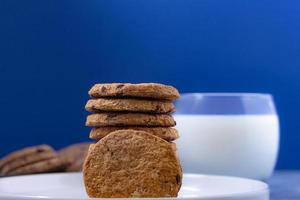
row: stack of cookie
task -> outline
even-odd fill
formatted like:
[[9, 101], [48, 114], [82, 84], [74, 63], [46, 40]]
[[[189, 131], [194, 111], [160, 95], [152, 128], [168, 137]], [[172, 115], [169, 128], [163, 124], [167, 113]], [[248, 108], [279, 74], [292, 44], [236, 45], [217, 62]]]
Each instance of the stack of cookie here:
[[87, 111], [94, 113], [87, 117], [86, 125], [94, 127], [89, 134], [91, 139], [99, 140], [113, 131], [123, 129], [127, 129], [142, 130], [152, 134], [168, 141], [173, 141], [179, 137], [177, 130], [171, 127], [175, 126], [175, 121], [170, 114], [176, 110], [172, 101], [179, 97], [178, 91], [173, 87], [155, 83], [133, 84], [126, 84], [114, 83], [112, 84], [97, 84], [93, 86], [89, 92], [89, 95], [94, 98], [88, 101], [85, 107]]
[[15, 151], [7, 155], [0, 160], [0, 176], [10, 176], [30, 174], [44, 173], [55, 172], [70, 172], [81, 171], [84, 160], [87, 154], [88, 148], [91, 143], [87, 142], [83, 142], [81, 143], [73, 144], [69, 146], [65, 147], [57, 152], [51, 146], [46, 144], [28, 147]]
[[0, 160], [0, 176], [8, 176], [28, 174], [43, 173], [58, 171], [60, 171], [64, 169], [67, 163], [59, 157], [53, 148], [48, 145], [39, 145], [25, 148], [11, 153]]
[[90, 197], [107, 198], [111, 197], [118, 198], [143, 197], [176, 197], [181, 185], [182, 173], [179, 161], [174, 150], [175, 143], [170, 143], [179, 137], [177, 130], [173, 127], [176, 123], [170, 114], [176, 110], [172, 101], [179, 97], [177, 89], [173, 87], [156, 83], [131, 84], [113, 83], [111, 84], [96, 84], [90, 89], [89, 94], [92, 97], [85, 106], [86, 110], [94, 113], [87, 117], [86, 125], [94, 127], [90, 133], [90, 138], [97, 140], [97, 144], [91, 145], [83, 167], [84, 181], [87, 193]]

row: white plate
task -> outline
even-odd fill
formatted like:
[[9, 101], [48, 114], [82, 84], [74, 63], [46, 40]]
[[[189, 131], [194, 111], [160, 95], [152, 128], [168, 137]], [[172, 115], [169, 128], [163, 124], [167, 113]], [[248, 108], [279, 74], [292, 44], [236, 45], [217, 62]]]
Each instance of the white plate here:
[[[0, 178], [0, 200], [23, 200], [36, 199], [59, 200], [82, 200], [89, 199], [86, 194], [82, 180], [82, 173], [57, 173], [55, 174], [32, 175], [24, 176], [20, 176], [4, 178]], [[184, 174], [182, 187], [179, 194], [178, 199], [201, 200], [269, 200], [269, 193], [267, 184], [262, 182], [248, 179], [220, 176], [215, 176], [192, 174]]]

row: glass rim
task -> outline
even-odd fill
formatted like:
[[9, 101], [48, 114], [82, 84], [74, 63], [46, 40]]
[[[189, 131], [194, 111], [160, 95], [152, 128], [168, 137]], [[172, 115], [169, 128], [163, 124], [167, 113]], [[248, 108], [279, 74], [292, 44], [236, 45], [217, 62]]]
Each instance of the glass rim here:
[[270, 93], [260, 93], [248, 92], [250, 93], [244, 92], [189, 92], [187, 93], [180, 93], [181, 98], [182, 97], [187, 96], [195, 96], [212, 97], [260, 97], [271, 98], [274, 96]]
[[246, 115], [254, 114], [259, 115], [272, 114], [276, 114], [276, 110], [273, 98], [271, 94], [265, 93], [245, 93], [231, 92], [233, 93], [226, 92], [220, 93], [182, 93], [180, 98], [177, 100], [175, 102], [177, 110], [175, 114], [211, 114], [227, 114], [225, 115], [234, 114], [242, 114]]

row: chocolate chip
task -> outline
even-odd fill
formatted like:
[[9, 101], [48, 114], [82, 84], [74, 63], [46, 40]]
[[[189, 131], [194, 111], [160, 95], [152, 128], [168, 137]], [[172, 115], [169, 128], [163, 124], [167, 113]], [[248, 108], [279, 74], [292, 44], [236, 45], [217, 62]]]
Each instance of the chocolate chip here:
[[124, 84], [119, 84], [119, 86], [118, 84], [116, 88], [119, 89], [125, 86]]
[[161, 112], [160, 111], [160, 106], [158, 105], [157, 104], [154, 112], [157, 113]]
[[101, 92], [103, 92], [107, 91], [107, 88], [104, 86], [101, 87]]
[[44, 151], [45, 150], [41, 148], [37, 148], [36, 151], [38, 153], [40, 153]]

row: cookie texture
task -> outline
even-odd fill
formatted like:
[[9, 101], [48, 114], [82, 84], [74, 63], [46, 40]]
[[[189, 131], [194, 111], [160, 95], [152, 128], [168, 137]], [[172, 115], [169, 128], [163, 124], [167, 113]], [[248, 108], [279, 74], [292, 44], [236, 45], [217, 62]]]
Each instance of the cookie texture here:
[[99, 141], [91, 147], [85, 162], [83, 170], [85, 187], [87, 192], [90, 197], [107, 198], [154, 197], [176, 197], [181, 186], [182, 174], [180, 164], [171, 145], [167, 141], [143, 131], [127, 130], [120, 130], [111, 133]]
[[131, 126], [127, 127], [97, 127], [92, 129], [89, 137], [92, 139], [99, 140], [107, 135], [112, 132], [118, 130], [126, 130], [130, 129], [135, 130], [145, 131], [151, 134], [161, 138], [167, 141], [173, 141], [179, 138], [179, 134], [177, 130], [175, 128], [165, 127], [142, 127], [134, 126]]
[[170, 144], [172, 148], [176, 153], [177, 149], [176, 143], [172, 142], [170, 142]]
[[54, 151], [53, 148], [48, 145], [42, 144], [44, 145], [39, 145], [35, 146], [27, 147], [20, 150], [15, 151], [2, 158], [0, 161], [0, 172], [3, 167], [4, 166], [8, 163], [13, 161], [19, 158], [23, 158], [25, 156], [37, 153], [49, 152], [49, 151], [53, 152]]
[[89, 126], [97, 126], [101, 127], [106, 126], [152, 126], [167, 127], [174, 126], [177, 124], [176, 123], [172, 116], [167, 114], [153, 115], [155, 114], [133, 113], [99, 113], [95, 114], [92, 114], [87, 116], [86, 125]]
[[180, 97], [179, 93], [177, 89], [171, 86], [161, 84], [157, 83], [142, 83], [138, 84], [124, 83], [112, 83], [110, 84], [95, 84], [89, 91], [89, 95], [92, 97], [119, 97], [117, 98], [126, 97], [146, 98], [153, 99], [157, 99], [174, 100]]
[[171, 113], [175, 111], [175, 107], [173, 103], [169, 101], [155, 100], [132, 99], [110, 99], [100, 98], [98, 99], [90, 99], [87, 103], [85, 107], [86, 110], [90, 112], [115, 112], [113, 111], [120, 112], [135, 112], [156, 113]]
[[67, 163], [65, 169], [65, 171], [69, 172], [82, 171], [82, 169], [83, 163], [87, 154], [89, 147], [91, 143], [87, 142], [82, 142], [84, 143], [79, 143], [68, 146], [58, 151], [58, 156]]
[[62, 160], [58, 157], [54, 157], [56, 158], [53, 158], [37, 162], [28, 165], [22, 166], [24, 167], [17, 168], [7, 173], [8, 176], [20, 175], [29, 174], [44, 173], [51, 172], [60, 171], [65, 168], [66, 162]]
[[17, 158], [3, 166], [0, 171], [0, 175], [3, 176], [5, 176], [9, 174], [10, 172], [15, 170], [15, 169], [41, 161], [53, 158], [54, 158], [58, 155], [53, 151], [45, 151], [43, 152], [38, 152], [25, 155], [22, 157]]

